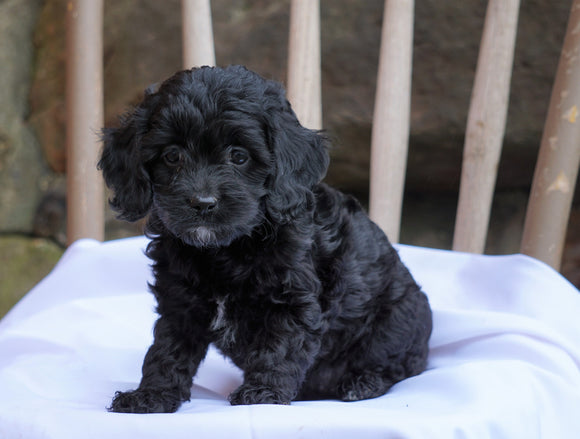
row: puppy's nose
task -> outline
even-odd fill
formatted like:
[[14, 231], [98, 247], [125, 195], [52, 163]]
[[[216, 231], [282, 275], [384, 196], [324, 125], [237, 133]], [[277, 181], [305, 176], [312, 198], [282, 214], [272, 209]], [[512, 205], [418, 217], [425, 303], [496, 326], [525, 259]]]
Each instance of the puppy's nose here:
[[194, 196], [191, 200], [191, 205], [196, 212], [201, 213], [208, 213], [213, 210], [217, 207], [217, 202], [218, 202], [217, 198], [210, 196], [204, 197], [198, 196]]

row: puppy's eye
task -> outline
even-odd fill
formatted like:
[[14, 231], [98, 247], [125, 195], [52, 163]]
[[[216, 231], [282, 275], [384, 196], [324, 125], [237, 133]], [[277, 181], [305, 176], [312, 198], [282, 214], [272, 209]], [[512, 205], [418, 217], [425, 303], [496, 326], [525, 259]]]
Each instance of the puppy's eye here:
[[163, 159], [168, 165], [173, 166], [174, 166], [180, 163], [181, 161], [182, 156], [180, 151], [176, 148], [171, 148], [166, 151], [165, 151], [163, 155]]
[[236, 165], [242, 165], [248, 161], [249, 157], [247, 151], [241, 148], [232, 148], [229, 154], [229, 158], [230, 162]]

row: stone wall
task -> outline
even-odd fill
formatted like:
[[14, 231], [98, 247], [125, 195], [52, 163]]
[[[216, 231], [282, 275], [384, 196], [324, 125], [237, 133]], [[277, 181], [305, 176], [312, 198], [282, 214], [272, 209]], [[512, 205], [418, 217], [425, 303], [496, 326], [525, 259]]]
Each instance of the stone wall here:
[[[5, 0], [0, 2], [0, 201], [0, 232], [37, 235], [64, 243], [65, 215], [64, 172], [65, 168], [64, 127], [65, 18], [66, 0]], [[438, 0], [416, 0], [415, 40], [411, 138], [401, 241], [414, 244], [449, 247], [451, 240], [467, 111], [487, 1], [483, 0], [442, 1]], [[321, 0], [324, 127], [335, 141], [328, 182], [367, 200], [370, 133], [384, 0]], [[494, 205], [488, 251], [498, 253], [517, 251], [528, 187], [533, 170], [553, 78], [571, 1], [527, 0], [522, 2], [509, 114], [504, 149], [498, 175], [498, 193]], [[181, 68], [180, 0], [106, 0], [105, 5], [104, 54], [106, 123], [114, 124], [118, 115], [140, 99], [144, 88]], [[212, 0], [217, 64], [243, 64], [270, 78], [285, 81], [289, 0]], [[139, 233], [139, 226], [126, 228], [108, 216], [108, 238]], [[572, 264], [571, 277], [579, 265]]]

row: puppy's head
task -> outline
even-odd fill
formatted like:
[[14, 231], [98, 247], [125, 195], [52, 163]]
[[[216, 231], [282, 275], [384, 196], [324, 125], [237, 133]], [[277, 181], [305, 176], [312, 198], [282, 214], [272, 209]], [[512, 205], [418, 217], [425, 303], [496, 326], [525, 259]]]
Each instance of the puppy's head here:
[[206, 67], [179, 72], [164, 82], [156, 92], [146, 92], [144, 99], [135, 109], [121, 120], [120, 127], [104, 129], [104, 146], [99, 165], [107, 184], [114, 192], [111, 204], [121, 218], [134, 222], [152, 212], [152, 220], [169, 233], [194, 246], [226, 246], [239, 237], [249, 234], [264, 221], [279, 223], [290, 222], [310, 204], [312, 187], [323, 178], [329, 162], [323, 139], [318, 133], [301, 126], [285, 97], [284, 90], [278, 83], [266, 80], [239, 65], [222, 69]]

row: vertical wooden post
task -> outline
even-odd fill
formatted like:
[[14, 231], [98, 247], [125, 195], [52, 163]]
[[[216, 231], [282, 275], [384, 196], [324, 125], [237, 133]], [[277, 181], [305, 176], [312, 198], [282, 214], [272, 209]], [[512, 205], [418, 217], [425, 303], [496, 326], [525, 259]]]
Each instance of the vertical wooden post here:
[[103, 4], [102, 0], [70, 0], [67, 4], [67, 71], [66, 94], [67, 128], [67, 240], [69, 244], [80, 238], [91, 238], [102, 240], [104, 236], [104, 206], [103, 201], [104, 185], [101, 176], [96, 167], [101, 146], [98, 133], [103, 125], [103, 95], [102, 38]]
[[453, 250], [477, 253], [483, 253], [485, 244], [494, 189], [505, 128], [517, 27], [520, 0], [490, 0], [488, 4], [468, 118], [464, 151], [460, 190], [453, 245]]
[[207, 65], [212, 66], [216, 64], [213, 33], [211, 9], [210, 0], [182, 0], [182, 28], [183, 50], [183, 67], [186, 69]]
[[574, 0], [550, 101], [528, 206], [521, 247], [521, 252], [539, 259], [559, 270], [563, 250], [568, 219], [580, 162], [580, 0]]
[[370, 216], [385, 232], [392, 242], [398, 242], [409, 137], [413, 39], [414, 0], [385, 0], [380, 54], [373, 122], [371, 149]]
[[287, 91], [288, 99], [302, 124], [311, 129], [322, 129], [321, 72], [320, 37], [320, 9], [319, 0], [291, 0], [288, 66]]

